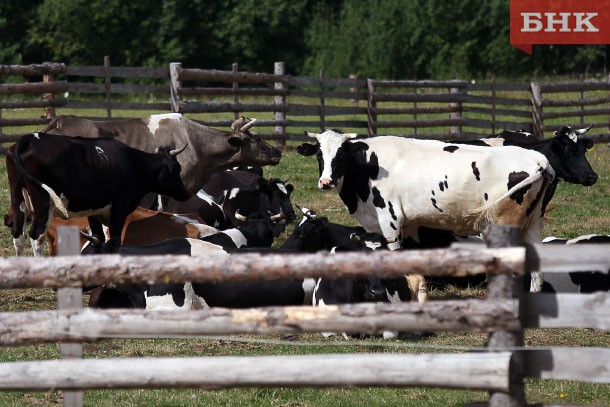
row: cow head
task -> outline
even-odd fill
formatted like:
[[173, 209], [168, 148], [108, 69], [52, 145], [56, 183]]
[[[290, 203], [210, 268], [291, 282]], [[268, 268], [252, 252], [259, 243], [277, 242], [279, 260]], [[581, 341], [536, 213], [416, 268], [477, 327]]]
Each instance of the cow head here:
[[[591, 126], [581, 129], [574, 129], [569, 126], [565, 126], [561, 130], [554, 132], [555, 137], [551, 147], [553, 151], [547, 156], [558, 178], [562, 179], [567, 182], [589, 186], [595, 184], [599, 176], [595, 173], [585, 155], [586, 152], [592, 148], [594, 143], [590, 140], [577, 137], [590, 130]], [[553, 159], [556, 157], [561, 159]]]
[[341, 179], [345, 173], [346, 165], [346, 155], [357, 151], [353, 151], [362, 147], [362, 145], [352, 144], [347, 141], [354, 138], [358, 135], [354, 133], [343, 133], [338, 130], [327, 130], [322, 133], [315, 133], [305, 132], [306, 135], [317, 140], [316, 145], [304, 143], [296, 149], [298, 153], [305, 156], [310, 156], [316, 152], [319, 166], [320, 176], [318, 183], [319, 188], [324, 189], [333, 189]]
[[251, 120], [242, 116], [231, 125], [232, 132], [227, 134], [226, 140], [231, 149], [234, 151], [234, 155], [226, 161], [237, 162], [244, 166], [253, 166], [276, 165], [280, 162], [281, 156], [281, 151], [266, 142], [254, 132], [250, 130], [255, 125], [256, 119]]
[[248, 247], [271, 247], [274, 237], [274, 222], [279, 221], [280, 214], [272, 217], [266, 213], [252, 213], [246, 217], [237, 213], [235, 215], [237, 219], [243, 222], [243, 224], [237, 227], [245, 237], [248, 243]]
[[285, 181], [275, 178], [271, 178], [268, 182], [272, 195], [272, 207], [274, 207], [276, 203], [280, 208], [286, 222], [293, 222], [296, 218], [296, 214], [290, 199], [291, 194], [294, 189], [293, 185], [288, 183]]
[[157, 188], [156, 192], [162, 195], [169, 196], [182, 202], [190, 197], [187, 191], [180, 175], [181, 167], [176, 157], [186, 149], [188, 145], [184, 145], [181, 149], [177, 149], [173, 150], [166, 146], [161, 146], [154, 151], [162, 158], [160, 169], [157, 174], [156, 184]]

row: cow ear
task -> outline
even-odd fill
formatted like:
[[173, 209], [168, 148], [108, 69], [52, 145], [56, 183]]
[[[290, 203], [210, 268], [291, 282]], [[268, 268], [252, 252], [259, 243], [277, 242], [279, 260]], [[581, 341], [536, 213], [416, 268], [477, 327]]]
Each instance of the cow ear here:
[[586, 151], [590, 151], [595, 145], [593, 141], [589, 139], [582, 139], [585, 144]]
[[290, 194], [294, 191], [294, 186], [291, 184], [286, 184], [284, 185], [289, 195]]
[[242, 139], [236, 136], [232, 136], [228, 138], [228, 142], [231, 146], [236, 147], [240, 147], [244, 144], [243, 143]]
[[317, 146], [309, 143], [303, 143], [297, 147], [297, 153], [304, 156], [310, 156], [314, 155], [317, 151]]

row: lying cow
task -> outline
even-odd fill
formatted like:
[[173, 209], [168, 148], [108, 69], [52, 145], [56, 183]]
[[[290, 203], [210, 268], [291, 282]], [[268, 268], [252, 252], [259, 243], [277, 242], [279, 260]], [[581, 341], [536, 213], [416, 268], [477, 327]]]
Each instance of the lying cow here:
[[24, 248], [25, 221], [31, 214], [32, 224], [29, 233], [35, 256], [41, 256], [46, 230], [52, 214], [65, 218], [88, 217], [92, 232], [103, 237], [102, 222], [109, 225], [109, 239], [106, 250], [111, 252], [120, 246], [122, 229], [128, 215], [133, 212], [144, 195], [151, 192], [167, 195], [179, 200], [188, 199], [188, 194], [180, 177], [181, 166], [175, 157], [186, 149], [186, 144], [181, 150], [172, 150], [168, 147], [159, 147], [156, 154], [147, 153], [128, 146], [112, 138], [90, 139], [79, 137], [69, 137], [40, 133], [33, 133], [23, 137], [7, 151], [6, 163], [11, 195], [11, 208], [13, 215], [12, 234], [17, 255], [22, 255]]
[[[405, 278], [388, 278], [364, 277], [362, 278], [343, 278], [339, 279], [325, 278], [318, 278], [313, 293], [313, 306], [322, 306], [353, 303], [374, 302], [386, 302], [395, 303], [411, 301], [413, 297], [411, 291]], [[370, 251], [387, 249], [387, 241], [382, 235], [375, 233], [367, 233], [360, 235], [354, 233], [349, 237], [358, 247], [359, 251]], [[395, 332], [384, 332], [384, 338], [395, 338], [399, 334]], [[344, 251], [342, 247], [337, 247], [331, 252]], [[324, 333], [323, 336], [329, 336], [329, 333]], [[354, 250], [350, 248], [348, 251]]]
[[[219, 232], [216, 228], [201, 223], [198, 217], [192, 214], [173, 214], [139, 207], [126, 218], [121, 237], [122, 244], [129, 245], [146, 245], [156, 243], [169, 238], [201, 238]], [[57, 256], [57, 228], [63, 226], [77, 226], [82, 232], [90, 233], [88, 221], [84, 218], [63, 219], [59, 217], [53, 216], [50, 223], [46, 236], [49, 246], [50, 256]], [[85, 238], [81, 236], [81, 246], [85, 245]]]
[[[610, 291], [610, 270], [606, 273], [586, 271], [582, 271], [563, 273], [552, 273], [546, 277], [542, 288], [542, 292], [549, 293], [590, 293], [600, 291]], [[589, 234], [570, 239], [564, 238], [548, 237], [543, 240], [543, 243], [548, 244], [575, 245], [602, 243], [610, 243], [610, 235], [600, 234]]]
[[[320, 172], [318, 186], [322, 189], [336, 188], [349, 213], [357, 219], [368, 232], [376, 232], [397, 243], [390, 243], [390, 249], [399, 249], [401, 236], [409, 227], [418, 226], [446, 229], [462, 235], [474, 235], [483, 233], [489, 224], [508, 224], [520, 226], [526, 244], [539, 242], [544, 213], [549, 197], [549, 188], [555, 180], [555, 174], [546, 157], [538, 152], [511, 146], [492, 148], [468, 145], [449, 144], [432, 140], [419, 140], [393, 136], [377, 137], [361, 140], [350, 140], [357, 136], [327, 129], [324, 133], [305, 133], [318, 141], [316, 145], [302, 144], [297, 151], [306, 156], [317, 154]], [[539, 291], [542, 284], [541, 277], [537, 272], [532, 279], [532, 291]]]

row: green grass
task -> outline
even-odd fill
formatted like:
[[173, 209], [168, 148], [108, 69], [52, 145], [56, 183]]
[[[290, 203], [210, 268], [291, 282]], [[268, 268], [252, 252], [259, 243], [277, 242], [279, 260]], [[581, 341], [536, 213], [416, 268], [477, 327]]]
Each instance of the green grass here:
[[[218, 406], [457, 406], [470, 402], [487, 400], [488, 395], [484, 392], [427, 388], [393, 389], [389, 388], [327, 389], [301, 388], [245, 388], [222, 390], [180, 389], [93, 390], [85, 392], [85, 405], [106, 406], [146, 406], [150, 405], [179, 406], [203, 405]], [[484, 346], [487, 335], [471, 333], [441, 333], [430, 337], [410, 336], [403, 340], [385, 341], [377, 339], [353, 340], [335, 346], [318, 344], [324, 341], [319, 335], [300, 335], [298, 343], [287, 341], [280, 344], [254, 341], [258, 339], [279, 339], [272, 336], [263, 338], [244, 335], [235, 336], [239, 341], [212, 339], [109, 339], [85, 345], [85, 358], [157, 356], [298, 354], [307, 353], [390, 352], [441, 352], [443, 347], [477, 347]], [[601, 144], [588, 154], [592, 165], [601, 177], [597, 184], [588, 188], [561, 183], [551, 204], [554, 208], [542, 234], [569, 237], [587, 233], [610, 233], [610, 146]], [[316, 187], [317, 165], [314, 158], [304, 158], [291, 151], [287, 151], [278, 166], [265, 168], [266, 175], [287, 179], [296, 186], [292, 202], [314, 209], [336, 223], [357, 224], [346, 212], [335, 191], [321, 191]], [[610, 405], [610, 385], [594, 384], [553, 380], [526, 380], [526, 399], [531, 403], [568, 403], [584, 405]], [[526, 343], [530, 346], [610, 346], [610, 333], [598, 330], [580, 329], [531, 329], [526, 332]], [[25, 311], [56, 308], [54, 291], [41, 289], [37, 290], [1, 290], [0, 311], [6, 312]], [[27, 405], [51, 406], [63, 403], [61, 392], [0, 392], [0, 406]], [[20, 347], [4, 348], [0, 351], [0, 362], [59, 358], [58, 344], [44, 344]], [[460, 290], [451, 288], [444, 291], [431, 291], [432, 300], [459, 297], [485, 297], [484, 290]], [[6, 213], [9, 199], [4, 161], [0, 165], [0, 214]], [[0, 228], [0, 256], [12, 256], [14, 251], [10, 234], [7, 228]], [[277, 241], [282, 242], [295, 226], [291, 226]], [[302, 375], [317, 374], [314, 366]]]

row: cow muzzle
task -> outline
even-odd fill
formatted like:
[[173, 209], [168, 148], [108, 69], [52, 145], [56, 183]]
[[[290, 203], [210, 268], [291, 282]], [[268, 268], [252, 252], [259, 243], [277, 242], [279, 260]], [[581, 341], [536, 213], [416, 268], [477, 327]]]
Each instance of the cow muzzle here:
[[333, 189], [335, 186], [330, 178], [320, 178], [318, 184], [319, 184], [319, 188], [322, 189], [328, 190], [329, 189]]

